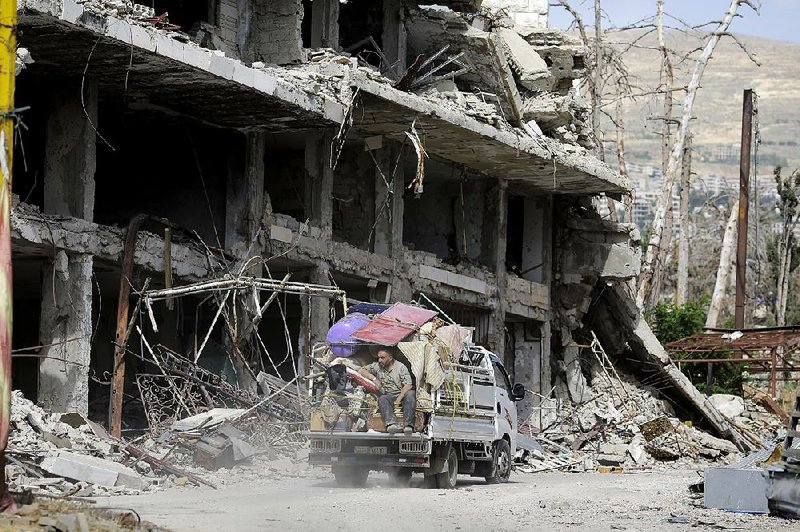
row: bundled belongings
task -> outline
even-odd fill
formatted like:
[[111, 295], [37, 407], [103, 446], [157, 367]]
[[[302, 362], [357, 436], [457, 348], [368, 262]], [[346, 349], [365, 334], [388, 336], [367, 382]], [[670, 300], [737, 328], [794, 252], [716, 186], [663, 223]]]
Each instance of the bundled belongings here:
[[424, 473], [427, 485], [454, 488], [458, 473], [484, 477], [490, 482], [508, 481], [517, 437], [515, 401], [521, 400], [525, 392], [521, 385], [512, 386], [500, 358], [482, 347], [471, 343], [471, 330], [454, 324], [446, 325], [432, 310], [399, 303], [392, 306], [357, 305], [351, 310], [371, 312], [369, 321], [350, 328], [354, 320], [341, 321], [332, 327], [329, 342], [315, 347], [311, 362], [322, 371], [311, 376], [310, 464], [330, 466], [339, 483], [362, 486], [371, 470], [386, 470], [396, 480], [408, 480], [413, 472]]

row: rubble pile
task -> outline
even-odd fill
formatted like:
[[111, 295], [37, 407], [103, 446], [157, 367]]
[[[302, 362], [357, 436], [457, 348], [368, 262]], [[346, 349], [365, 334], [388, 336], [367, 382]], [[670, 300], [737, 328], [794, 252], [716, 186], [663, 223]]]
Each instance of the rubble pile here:
[[130, 0], [89, 0], [78, 3], [82, 3], [86, 11], [101, 16], [112, 16], [133, 21], [138, 21], [150, 19], [155, 16], [155, 12], [153, 8], [145, 5], [135, 3]]
[[110, 439], [103, 428], [87, 420], [83, 416], [73, 413], [64, 414], [48, 413], [24, 397], [19, 390], [12, 393], [11, 424], [8, 441], [6, 474], [11, 490], [17, 492], [30, 490], [33, 494], [56, 495], [68, 495], [82, 497], [117, 494], [131, 494], [150, 489], [156, 483], [151, 468], [144, 462], [137, 463], [135, 469], [122, 465], [128, 455], [123, 453], [118, 443]]
[[37, 496], [70, 497], [78, 498], [125, 494], [136, 494], [170, 485], [202, 484], [214, 487], [232, 482], [231, 469], [236, 468], [236, 481], [267, 477], [276, 478], [301, 475], [308, 455], [308, 445], [294, 428], [245, 409], [213, 409], [177, 422], [159, 438], [148, 437], [134, 445], [110, 437], [101, 426], [76, 413], [49, 413], [25, 398], [20, 391], [14, 391], [12, 397], [11, 424], [8, 447], [6, 473], [10, 488], [15, 493], [28, 492]]
[[[559, 406], [557, 400], [550, 400], [556, 407], [543, 416], [542, 428], [535, 438], [551, 453], [532, 451], [518, 453], [519, 470], [525, 472], [565, 467], [582, 470], [594, 470], [600, 467], [621, 467], [625, 469], [649, 468], [656, 466], [677, 466], [703, 464], [728, 464], [739, 459], [741, 455], [735, 445], [726, 440], [715, 437], [678, 419], [669, 402], [659, 398], [656, 390], [638, 384], [630, 377], [618, 378], [595, 364], [592, 369], [591, 385], [587, 386], [582, 404], [575, 405], [568, 401]], [[764, 427], [772, 427], [776, 421], [771, 419], [766, 425], [767, 414], [754, 407], [752, 412], [742, 411], [737, 418], [751, 422], [765, 423]], [[751, 444], [761, 447], [763, 441]]]

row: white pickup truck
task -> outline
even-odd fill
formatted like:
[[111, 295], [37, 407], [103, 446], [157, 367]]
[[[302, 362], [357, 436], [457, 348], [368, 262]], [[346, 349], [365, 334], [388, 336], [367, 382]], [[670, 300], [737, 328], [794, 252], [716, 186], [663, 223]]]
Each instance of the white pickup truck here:
[[519, 384], [512, 386], [507, 373], [498, 357], [482, 347], [471, 345], [465, 348], [459, 364], [445, 363], [445, 381], [432, 395], [432, 412], [427, 414], [423, 430], [410, 435], [385, 433], [372, 430], [361, 432], [339, 430], [309, 431], [310, 449], [309, 464], [319, 466], [330, 466], [339, 484], [354, 486], [364, 485], [371, 471], [386, 471], [397, 483], [408, 483], [413, 472], [424, 472], [427, 487], [454, 488], [459, 474], [483, 477], [490, 483], [508, 482], [516, 449], [517, 417], [515, 402], [524, 398], [525, 388]]

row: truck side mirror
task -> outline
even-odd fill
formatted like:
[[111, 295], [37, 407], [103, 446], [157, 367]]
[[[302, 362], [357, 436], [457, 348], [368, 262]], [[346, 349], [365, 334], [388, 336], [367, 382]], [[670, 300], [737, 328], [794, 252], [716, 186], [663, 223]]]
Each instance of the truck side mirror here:
[[518, 401], [522, 400], [525, 396], [526, 391], [524, 385], [520, 383], [517, 383], [512, 386], [511, 394], [514, 401]]

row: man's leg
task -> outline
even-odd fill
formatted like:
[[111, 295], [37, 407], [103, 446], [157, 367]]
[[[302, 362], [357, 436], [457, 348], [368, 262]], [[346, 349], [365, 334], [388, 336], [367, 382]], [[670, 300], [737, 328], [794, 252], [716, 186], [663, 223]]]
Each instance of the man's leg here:
[[379, 408], [386, 427], [397, 423], [394, 408], [395, 395], [389, 394], [384, 394], [379, 397]]
[[403, 398], [402, 404], [404, 417], [404, 422], [406, 427], [413, 427], [415, 419], [416, 397], [415, 390], [412, 389], [407, 392]]

